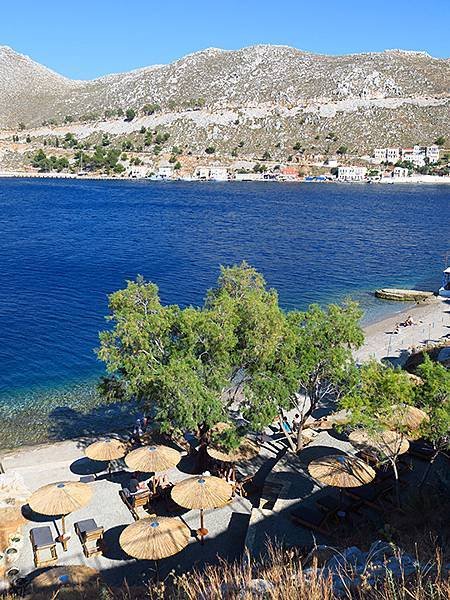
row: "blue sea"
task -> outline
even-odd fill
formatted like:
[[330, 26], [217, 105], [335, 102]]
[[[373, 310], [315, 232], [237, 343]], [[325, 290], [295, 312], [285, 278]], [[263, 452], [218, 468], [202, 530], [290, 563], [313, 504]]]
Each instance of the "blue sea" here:
[[121, 407], [100, 405], [94, 386], [104, 369], [94, 354], [99, 331], [106, 326], [107, 296], [140, 274], [157, 283], [164, 303], [200, 304], [207, 289], [214, 285], [221, 266], [246, 260], [263, 273], [269, 284], [277, 289], [284, 308], [304, 308], [314, 301], [325, 304], [351, 296], [359, 300], [366, 312], [365, 321], [374, 320], [401, 309], [399, 305], [375, 300], [372, 291], [379, 287], [418, 287], [438, 289], [445, 252], [450, 249], [450, 190], [447, 186], [286, 184], [274, 183], [216, 183], [0, 179], [0, 447], [91, 433], [126, 421]]

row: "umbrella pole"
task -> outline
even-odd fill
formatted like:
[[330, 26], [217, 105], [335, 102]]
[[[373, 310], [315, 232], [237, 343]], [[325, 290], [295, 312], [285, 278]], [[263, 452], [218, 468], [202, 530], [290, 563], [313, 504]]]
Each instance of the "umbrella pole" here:
[[153, 479], [153, 493], [155, 496], [156, 492], [156, 472], [154, 472]]
[[204, 537], [208, 534], [208, 530], [204, 527], [204, 518], [203, 509], [200, 509], [200, 527], [197, 532], [197, 533], [200, 537], [201, 544], [203, 545], [204, 543]]
[[61, 526], [62, 530], [60, 538], [64, 552], [65, 551], [66, 553], [67, 549], [66, 528], [65, 517], [65, 515], [62, 515]]

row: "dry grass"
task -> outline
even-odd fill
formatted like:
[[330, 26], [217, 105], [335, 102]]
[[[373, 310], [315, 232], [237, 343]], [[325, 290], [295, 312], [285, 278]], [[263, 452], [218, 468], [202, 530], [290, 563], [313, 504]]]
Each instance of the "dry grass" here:
[[[61, 590], [51, 595], [34, 594], [30, 596], [26, 596], [26, 600], [128, 600], [248, 600], [257, 598], [271, 600], [331, 600], [337, 597], [333, 592], [331, 579], [320, 576], [315, 568], [317, 560], [313, 561], [306, 572], [303, 563], [304, 558], [294, 551], [288, 551], [274, 547], [269, 549], [268, 556], [264, 561], [253, 561], [248, 555], [241, 563], [229, 564], [225, 562], [219, 565], [207, 567], [202, 573], [196, 572], [170, 577], [158, 584], [149, 584], [145, 589], [130, 588], [126, 586], [115, 590], [102, 586], [93, 586], [80, 590]], [[395, 579], [389, 576], [375, 588], [371, 587], [364, 583], [364, 579], [359, 587], [346, 586], [346, 591], [339, 597], [345, 600], [447, 600], [450, 596], [450, 576], [442, 574], [439, 555], [428, 567], [425, 573], [421, 573], [408, 578]], [[255, 588], [255, 580], [265, 580], [265, 591]], [[8, 596], [3, 600], [18, 600], [13, 596]]]

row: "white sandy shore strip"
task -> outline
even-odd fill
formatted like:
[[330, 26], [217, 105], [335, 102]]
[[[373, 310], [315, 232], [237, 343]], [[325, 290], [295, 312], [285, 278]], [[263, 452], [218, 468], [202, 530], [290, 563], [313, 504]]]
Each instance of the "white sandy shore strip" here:
[[[366, 338], [364, 345], [355, 355], [358, 362], [366, 361], [371, 358], [379, 360], [389, 357], [397, 364], [402, 365], [413, 350], [428, 344], [434, 344], [442, 340], [447, 340], [450, 345], [450, 299], [438, 297], [417, 305], [393, 316], [365, 327]], [[404, 321], [410, 314], [415, 324], [410, 326], [397, 328], [398, 333], [394, 333], [398, 324]]]
[[[50, 179], [111, 180], [129, 181], [132, 180], [143, 180], [152, 181], [148, 177], [137, 175], [130, 177], [124, 177], [121, 175], [115, 175], [95, 174], [91, 173], [82, 175], [71, 173], [15, 171], [0, 171], [0, 178], [27, 178]], [[417, 176], [402, 178], [385, 178], [372, 183], [381, 184], [407, 184], [411, 185], [418, 184], [429, 184], [450, 185], [450, 176], [417, 175]], [[284, 180], [264, 179], [260, 179], [238, 180], [244, 183], [252, 182], [285, 183], [314, 183], [303, 179]], [[347, 185], [363, 185], [368, 183], [367, 181], [347, 182], [343, 182], [335, 180], [329, 180], [321, 183]], [[164, 182], [179, 181], [179, 179], [165, 179]], [[180, 178], [185, 181], [196, 181], [196, 180], [186, 179]], [[229, 180], [232, 184], [235, 180]]]

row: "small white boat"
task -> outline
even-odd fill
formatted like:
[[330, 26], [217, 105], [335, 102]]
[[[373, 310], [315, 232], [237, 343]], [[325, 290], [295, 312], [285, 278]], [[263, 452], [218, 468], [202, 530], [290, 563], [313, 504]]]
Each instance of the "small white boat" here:
[[445, 297], [449, 297], [450, 299], [450, 267], [447, 267], [443, 272], [442, 286], [439, 289], [439, 295]]

